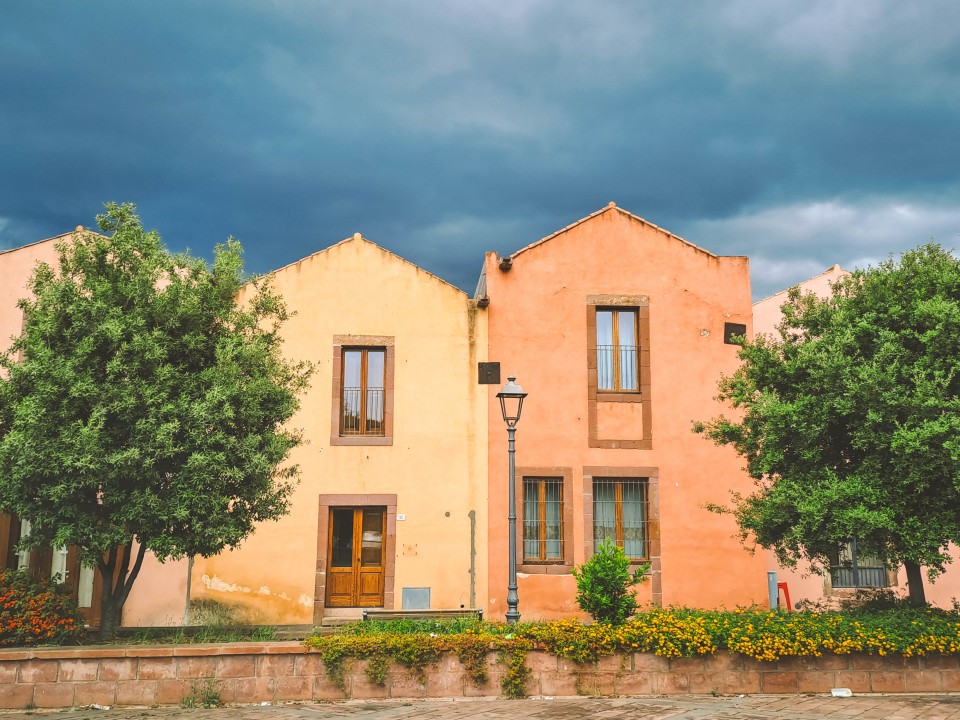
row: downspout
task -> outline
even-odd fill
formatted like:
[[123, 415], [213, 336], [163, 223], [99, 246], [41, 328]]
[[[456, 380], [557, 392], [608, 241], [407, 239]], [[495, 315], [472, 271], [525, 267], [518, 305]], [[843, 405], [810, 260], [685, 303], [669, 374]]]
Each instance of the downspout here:
[[468, 514], [470, 521], [470, 563], [469, 574], [470, 578], [469, 591], [469, 606], [471, 609], [476, 608], [476, 510], [470, 510]]

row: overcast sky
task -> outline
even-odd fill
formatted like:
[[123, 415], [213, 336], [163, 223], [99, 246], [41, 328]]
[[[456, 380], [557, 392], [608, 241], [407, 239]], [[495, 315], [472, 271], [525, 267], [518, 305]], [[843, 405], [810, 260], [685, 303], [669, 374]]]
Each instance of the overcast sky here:
[[81, 224], [90, 227], [105, 200], [135, 201], [146, 226], [158, 229], [170, 248], [210, 256], [213, 245], [233, 234], [244, 244], [250, 272], [272, 270], [358, 232], [471, 293], [487, 249], [508, 254], [614, 201], [620, 206], [717, 254], [749, 255], [756, 299], [839, 264], [852, 268], [932, 240], [954, 249], [960, 242], [960, 4], [956, 0], [890, 1], [591, 2], [524, 0], [177, 1], [5, 0], [0, 5], [0, 251], [55, 235]]

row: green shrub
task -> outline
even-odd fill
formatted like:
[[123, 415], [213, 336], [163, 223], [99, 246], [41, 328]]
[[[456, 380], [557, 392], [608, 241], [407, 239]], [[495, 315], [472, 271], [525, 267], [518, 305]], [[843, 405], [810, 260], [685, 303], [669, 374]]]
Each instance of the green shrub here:
[[342, 626], [337, 630], [338, 634], [357, 635], [389, 635], [428, 634], [432, 633], [436, 635], [459, 634], [469, 631], [478, 631], [485, 626], [482, 621], [464, 618], [452, 618], [441, 620], [416, 620], [412, 619], [390, 620], [370, 620], [360, 621]]
[[617, 625], [622, 624], [634, 613], [638, 606], [632, 587], [646, 580], [650, 564], [646, 563], [638, 568], [631, 574], [629, 567], [630, 563], [623, 550], [608, 539], [598, 544], [595, 554], [582, 565], [573, 569], [578, 592], [576, 598], [579, 607], [591, 615], [595, 621]]
[[52, 582], [44, 580], [34, 580], [27, 571], [0, 570], [0, 646], [24, 646], [44, 644], [58, 644], [77, 639], [83, 635], [83, 623], [75, 602], [58, 591]]

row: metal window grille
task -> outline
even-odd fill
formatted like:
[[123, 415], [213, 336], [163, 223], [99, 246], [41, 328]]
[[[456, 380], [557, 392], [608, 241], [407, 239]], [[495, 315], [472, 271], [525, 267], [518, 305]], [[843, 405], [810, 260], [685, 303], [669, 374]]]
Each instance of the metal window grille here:
[[523, 478], [523, 558], [525, 563], [554, 563], [563, 561], [563, 478]]
[[830, 569], [831, 583], [834, 588], [882, 588], [888, 586], [887, 568], [880, 559], [859, 552], [856, 539], [851, 539], [840, 548]]
[[593, 480], [593, 503], [594, 517], [593, 522], [594, 548], [607, 538], [625, 550], [625, 554], [632, 560], [645, 560], [648, 556], [648, 531], [647, 480], [643, 478], [606, 478]]

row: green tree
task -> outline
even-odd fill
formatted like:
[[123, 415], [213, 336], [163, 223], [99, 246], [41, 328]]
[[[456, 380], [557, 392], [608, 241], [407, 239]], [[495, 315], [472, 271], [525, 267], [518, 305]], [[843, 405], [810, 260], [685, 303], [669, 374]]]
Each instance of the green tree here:
[[745, 539], [751, 534], [759, 545], [773, 549], [781, 562], [791, 565], [804, 558], [822, 573], [843, 541], [856, 537], [859, 550], [906, 569], [911, 603], [924, 604], [922, 566], [933, 580], [951, 560], [947, 544], [960, 541], [960, 261], [932, 243], [851, 275], [834, 285], [832, 297], [821, 299], [793, 288], [783, 309], [778, 338], [761, 336], [741, 349], [742, 367], [720, 383], [720, 396], [740, 412], [735, 420], [722, 417], [694, 426], [719, 444], [730, 444], [746, 461], [746, 468], [757, 484], [750, 495], [734, 495], [731, 508]]
[[583, 565], [571, 569], [578, 589], [576, 600], [580, 608], [591, 615], [595, 621], [619, 625], [626, 621], [637, 609], [636, 593], [630, 588], [646, 580], [650, 564], [646, 562], [630, 573], [630, 561], [622, 549], [607, 538], [597, 546], [594, 554]]
[[33, 296], [18, 303], [24, 314], [23, 330], [0, 365], [0, 508], [32, 522], [24, 547], [76, 545], [84, 562], [97, 567], [102, 579], [101, 635], [112, 636], [147, 549], [161, 560], [194, 555], [208, 556], [238, 543], [254, 530], [255, 523], [284, 515], [298, 468], [282, 464], [301, 436], [283, 424], [294, 414], [311, 369], [306, 363], [290, 363], [281, 358], [278, 330], [288, 313], [266, 282], [252, 282], [243, 304], [236, 303], [244, 282], [241, 245], [232, 239], [216, 248], [213, 264], [167, 251], [156, 231], [144, 232], [133, 205], [110, 204], [97, 220], [103, 234], [86, 232], [59, 246], [57, 268], [38, 263], [29, 285]]

